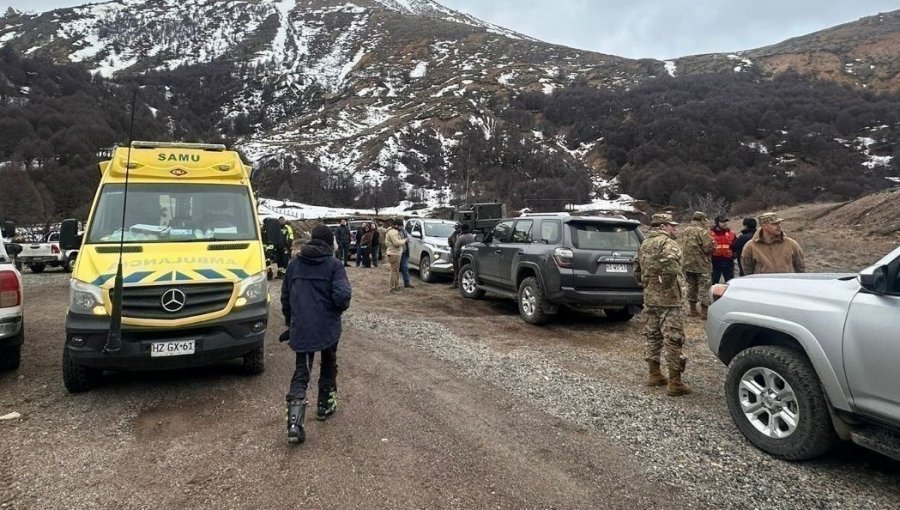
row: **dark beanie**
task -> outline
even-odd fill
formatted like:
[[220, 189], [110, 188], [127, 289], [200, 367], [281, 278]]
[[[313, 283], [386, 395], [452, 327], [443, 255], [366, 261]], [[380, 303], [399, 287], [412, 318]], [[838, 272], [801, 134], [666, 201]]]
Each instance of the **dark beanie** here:
[[311, 234], [311, 238], [320, 240], [330, 245], [334, 244], [334, 236], [330, 228], [322, 224], [320, 224], [313, 228]]

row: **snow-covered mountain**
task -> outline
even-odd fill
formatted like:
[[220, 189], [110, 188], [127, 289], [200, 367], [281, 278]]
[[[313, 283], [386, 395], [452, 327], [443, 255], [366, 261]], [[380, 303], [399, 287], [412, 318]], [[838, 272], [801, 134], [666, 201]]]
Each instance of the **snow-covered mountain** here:
[[[863, 49], [872, 41], [864, 37], [848, 40], [844, 29], [842, 44], [827, 46], [822, 37], [738, 54], [690, 57], [669, 62], [627, 59], [548, 44], [449, 9], [432, 0], [119, 0], [33, 15], [10, 12], [0, 19], [0, 41], [27, 55], [49, 57], [60, 62], [81, 62], [94, 72], [121, 82], [137, 78], [146, 85], [163, 89], [172, 106], [197, 100], [198, 91], [210, 90], [202, 102], [210, 120], [239, 134], [238, 146], [262, 168], [291, 168], [299, 161], [309, 162], [330, 175], [351, 175], [356, 182], [380, 183], [389, 177], [401, 181], [406, 191], [419, 193], [422, 202], [445, 201], [460, 191], [448, 185], [450, 173], [466, 171], [480, 162], [458, 164], [460, 140], [475, 131], [488, 143], [520, 145], [574, 171], [591, 171], [597, 188], [607, 185], [602, 139], [578, 148], [566, 147], [560, 134], [542, 132], [539, 121], [527, 130], [505, 118], [509, 98], [524, 92], [547, 94], [574, 83], [609, 89], [626, 89], [656, 76], [710, 72], [742, 72], [752, 69], [780, 71], [790, 67], [784, 62], [803, 62], [803, 44], [813, 44], [819, 60], [823, 51], [844, 52], [833, 59], [855, 58], [858, 70], [867, 61]], [[885, 26], [874, 33], [886, 41], [895, 35], [899, 17], [894, 12], [877, 22]], [[892, 68], [873, 61], [883, 83], [897, 78], [882, 76]]]

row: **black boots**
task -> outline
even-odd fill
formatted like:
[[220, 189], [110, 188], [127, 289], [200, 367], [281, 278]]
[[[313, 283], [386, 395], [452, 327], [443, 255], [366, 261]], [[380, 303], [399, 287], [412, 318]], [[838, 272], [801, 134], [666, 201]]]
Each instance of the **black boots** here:
[[319, 391], [318, 398], [316, 418], [317, 420], [322, 421], [335, 412], [337, 407], [336, 392], [336, 388], [324, 388]]
[[295, 399], [288, 402], [287, 407], [287, 419], [288, 439], [289, 443], [297, 444], [305, 441], [305, 431], [303, 427], [303, 421], [307, 404], [306, 400], [300, 399]]

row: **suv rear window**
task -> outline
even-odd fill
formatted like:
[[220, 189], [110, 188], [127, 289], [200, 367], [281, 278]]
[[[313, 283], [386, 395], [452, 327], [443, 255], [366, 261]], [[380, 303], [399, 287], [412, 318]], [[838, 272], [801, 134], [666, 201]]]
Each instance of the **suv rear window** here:
[[576, 249], [599, 250], [614, 250], [637, 251], [642, 243], [635, 226], [591, 223], [570, 223], [573, 244]]

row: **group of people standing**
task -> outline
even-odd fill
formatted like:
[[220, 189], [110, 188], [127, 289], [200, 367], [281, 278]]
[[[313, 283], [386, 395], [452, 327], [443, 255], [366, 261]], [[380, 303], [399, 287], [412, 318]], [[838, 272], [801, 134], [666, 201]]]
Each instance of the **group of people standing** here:
[[[710, 300], [709, 290], [712, 284], [733, 279], [735, 262], [738, 266], [740, 276], [769, 273], [797, 273], [806, 271], [803, 251], [797, 242], [784, 234], [781, 228], [782, 218], [771, 212], [762, 214], [757, 218], [744, 218], [744, 228], [738, 236], [728, 228], [729, 218], [717, 215], [713, 227], [709, 226], [706, 214], [698, 211], [693, 214], [691, 223], [679, 235], [671, 214], [663, 213], [652, 215], [651, 231], [639, 250], [635, 263], [635, 275], [644, 290], [645, 321], [643, 333], [646, 339], [645, 358], [649, 365], [648, 386], [667, 386], [670, 397], [690, 394], [693, 390], [680, 378], [688, 362], [682, 351], [684, 336], [683, 308], [687, 303], [689, 315], [706, 320]], [[663, 351], [668, 378], [661, 371], [660, 357]]]

